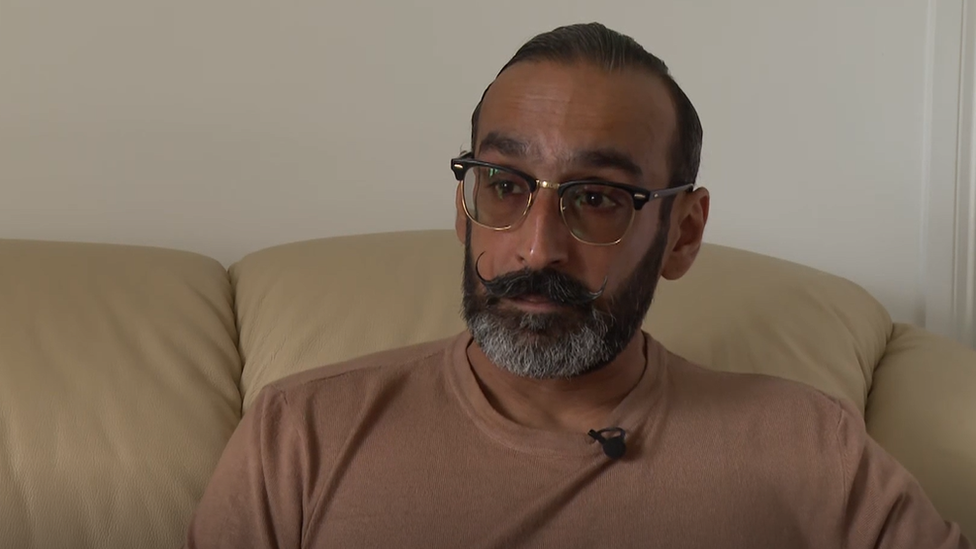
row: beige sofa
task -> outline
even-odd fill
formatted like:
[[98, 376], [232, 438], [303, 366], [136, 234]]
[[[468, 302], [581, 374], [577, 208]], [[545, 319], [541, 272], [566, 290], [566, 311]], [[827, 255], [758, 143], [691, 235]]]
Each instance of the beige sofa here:
[[[371, 352], [445, 336], [464, 329], [458, 315], [462, 249], [451, 231], [435, 231], [336, 238], [285, 245], [251, 254], [227, 271], [215, 260], [185, 252], [141, 247], [0, 240], [0, 546], [22, 548], [171, 548], [179, 546], [188, 520], [229, 435], [261, 387], [280, 376]], [[912, 327], [892, 324], [886, 311], [861, 288], [837, 277], [779, 260], [722, 247], [706, 246], [691, 273], [679, 282], [663, 284], [645, 327], [677, 353], [716, 369], [765, 373], [801, 380], [864, 408], [870, 433], [916, 475], [945, 516], [960, 523], [969, 537], [976, 537], [976, 352]]]

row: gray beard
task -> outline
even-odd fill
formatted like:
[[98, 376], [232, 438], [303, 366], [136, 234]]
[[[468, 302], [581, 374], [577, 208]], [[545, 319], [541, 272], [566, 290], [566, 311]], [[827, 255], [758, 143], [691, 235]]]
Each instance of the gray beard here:
[[517, 376], [534, 379], [572, 378], [594, 370], [608, 363], [618, 354], [620, 350], [610, 348], [605, 338], [610, 328], [607, 314], [594, 310], [586, 317], [572, 313], [575, 321], [565, 329], [558, 329], [567, 323], [566, 315], [556, 314], [535, 314], [482, 310], [470, 316], [467, 320], [469, 329], [482, 351], [491, 362]]
[[583, 308], [548, 314], [531, 314], [489, 303], [487, 298], [478, 291], [479, 284], [470, 255], [470, 236], [465, 245], [465, 265], [463, 273], [462, 313], [474, 340], [489, 360], [498, 367], [519, 376], [534, 379], [571, 378], [595, 371], [607, 365], [620, 354], [639, 330], [652, 301], [667, 241], [667, 229], [661, 231], [644, 256], [618, 292], [606, 297], [606, 310], [602, 310], [595, 303]]
[[598, 370], [613, 361], [625, 348], [640, 329], [654, 296], [667, 244], [670, 216], [673, 200], [668, 198], [661, 208], [658, 234], [643, 257], [618, 291], [605, 297], [605, 311], [595, 303], [563, 312], [546, 314], [531, 314], [493, 304], [478, 291], [480, 285], [471, 256], [471, 222], [467, 222], [462, 283], [462, 314], [474, 340], [488, 359], [498, 367], [518, 376], [533, 379], [554, 379], [575, 377]]

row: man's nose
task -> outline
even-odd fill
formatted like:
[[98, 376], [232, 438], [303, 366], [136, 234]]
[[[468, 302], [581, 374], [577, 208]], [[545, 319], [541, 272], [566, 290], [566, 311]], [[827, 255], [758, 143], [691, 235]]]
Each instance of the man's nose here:
[[568, 261], [571, 236], [561, 217], [558, 194], [553, 190], [538, 188], [531, 205], [521, 226], [517, 228], [519, 236], [518, 255], [522, 266], [534, 270], [540, 270], [547, 267], [556, 267]]

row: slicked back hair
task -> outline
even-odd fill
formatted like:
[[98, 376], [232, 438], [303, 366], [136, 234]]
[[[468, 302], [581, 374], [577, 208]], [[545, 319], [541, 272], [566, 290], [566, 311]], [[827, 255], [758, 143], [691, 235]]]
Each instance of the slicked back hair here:
[[[642, 69], [660, 77], [671, 95], [676, 114], [676, 129], [673, 137], [669, 157], [670, 187], [695, 182], [699, 169], [703, 132], [700, 120], [696, 110], [687, 96], [670, 74], [668, 67], [661, 59], [648, 52], [632, 38], [612, 30], [599, 23], [589, 23], [565, 26], [537, 35], [523, 45], [498, 73], [499, 75], [516, 63], [531, 61], [546, 61], [569, 64], [590, 63], [609, 71], [628, 69]], [[487, 88], [472, 115], [471, 151], [475, 151], [480, 111]]]

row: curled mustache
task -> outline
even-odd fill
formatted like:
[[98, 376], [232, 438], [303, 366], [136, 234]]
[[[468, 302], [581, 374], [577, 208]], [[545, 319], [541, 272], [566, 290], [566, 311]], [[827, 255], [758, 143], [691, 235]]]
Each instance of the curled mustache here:
[[478, 266], [483, 254], [478, 256], [473, 271], [484, 287], [489, 300], [494, 301], [505, 298], [510, 299], [528, 295], [541, 296], [555, 303], [580, 308], [590, 304], [603, 295], [609, 278], [606, 277], [598, 291], [592, 292], [580, 282], [566, 274], [550, 269], [538, 271], [524, 269], [498, 276], [490, 280], [481, 275]]

